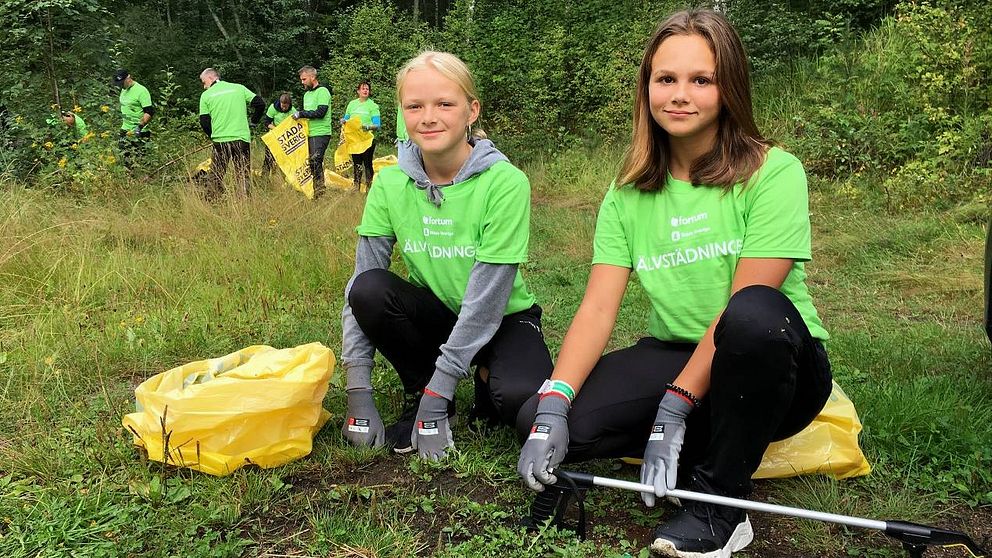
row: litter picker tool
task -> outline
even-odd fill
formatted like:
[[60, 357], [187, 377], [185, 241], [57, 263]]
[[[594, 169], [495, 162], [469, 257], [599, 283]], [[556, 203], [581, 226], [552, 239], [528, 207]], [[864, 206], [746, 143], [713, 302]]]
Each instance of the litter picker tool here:
[[[878, 530], [902, 543], [903, 547], [911, 558], [922, 558], [924, 551], [930, 546], [963, 548], [974, 558], [985, 558], [987, 553], [963, 532], [901, 521], [880, 521], [771, 504], [678, 489], [667, 491], [666, 495], [676, 498], [749, 510], [815, 520], [864, 529]], [[582, 497], [578, 489], [596, 486], [650, 493], [654, 492], [653, 485], [596, 476], [590, 474], [558, 470], [553, 473], [557, 476], [559, 487], [573, 492], [580, 506], [579, 532], [584, 533], [585, 529]]]

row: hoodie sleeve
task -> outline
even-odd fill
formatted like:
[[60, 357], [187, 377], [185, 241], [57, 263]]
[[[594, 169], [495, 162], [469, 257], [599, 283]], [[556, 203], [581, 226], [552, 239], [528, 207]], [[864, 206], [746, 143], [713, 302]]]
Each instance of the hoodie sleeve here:
[[347, 375], [347, 390], [362, 389], [372, 389], [371, 376], [375, 349], [362, 330], [354, 317], [349, 301], [352, 286], [356, 278], [366, 271], [373, 269], [389, 269], [393, 247], [396, 241], [395, 237], [373, 236], [359, 236], [356, 252], [355, 270], [345, 289], [342, 313], [342, 344], [341, 361]]
[[436, 362], [435, 371], [427, 387], [431, 390], [452, 401], [459, 380], [468, 376], [471, 362], [480, 349], [491, 340], [501, 325], [517, 272], [517, 264], [492, 264], [477, 261], [472, 269], [460, 311], [455, 325], [447, 340], [440, 348], [441, 353]]

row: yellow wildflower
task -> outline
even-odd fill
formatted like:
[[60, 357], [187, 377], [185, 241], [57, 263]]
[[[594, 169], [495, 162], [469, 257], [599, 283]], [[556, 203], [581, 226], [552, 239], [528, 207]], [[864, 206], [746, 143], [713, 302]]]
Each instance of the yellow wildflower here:
[[37, 142], [33, 142], [31, 145], [31, 148], [36, 148], [38, 147], [38, 143]]
[[23, 122], [23, 120], [22, 116], [19, 115], [15, 117], [15, 123], [20, 124], [24, 123]]
[[73, 150], [77, 150], [78, 148], [78, 143], [74, 143], [69, 147]]
[[67, 158], [63, 156], [58, 162], [58, 167], [63, 169], [66, 167], [67, 163]]
[[109, 133], [108, 131], [105, 131], [100, 134], [101, 139], [102, 138], [108, 138], [110, 134]]
[[137, 315], [133, 318], [134, 324], [139, 325], [144, 322], [144, 317], [141, 315]]
[[49, 356], [44, 359], [44, 363], [51, 368], [54, 364], [55, 360], [54, 355], [50, 356]]
[[110, 109], [111, 108], [107, 105], [101, 105], [100, 110], [105, 113], [109, 111]]
[[83, 110], [81, 106], [77, 105], [75, 105], [72, 110], [72, 112], [76, 113], [80, 113]]
[[49, 141], [48, 141], [43, 144], [46, 149], [52, 149], [54, 146], [53, 142]]

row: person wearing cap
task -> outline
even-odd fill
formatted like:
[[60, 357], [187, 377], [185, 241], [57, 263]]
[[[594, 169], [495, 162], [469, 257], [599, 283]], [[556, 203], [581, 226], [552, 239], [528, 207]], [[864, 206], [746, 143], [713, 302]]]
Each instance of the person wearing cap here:
[[199, 118], [202, 129], [213, 142], [211, 170], [211, 183], [206, 194], [209, 199], [218, 197], [223, 191], [223, 179], [228, 163], [232, 163], [238, 195], [243, 197], [249, 194], [250, 164], [250, 127], [247, 112], [249, 104], [253, 110], [251, 126], [258, 125], [265, 110], [265, 101], [242, 84], [222, 81], [218, 72], [212, 68], [206, 68], [199, 76], [204, 89], [199, 102]]
[[332, 96], [330, 88], [319, 83], [316, 69], [310, 65], [301, 67], [298, 72], [300, 81], [304, 88], [303, 106], [304, 110], [294, 112], [292, 116], [296, 119], [308, 119], [308, 134], [309, 166], [313, 177], [314, 199], [319, 198], [325, 192], [323, 169], [324, 156], [331, 139], [332, 123], [330, 108]]
[[61, 117], [66, 126], [72, 130], [74, 135], [78, 139], [83, 139], [86, 135], [88, 131], [87, 125], [81, 116], [71, 111], [62, 111]]
[[133, 79], [127, 69], [120, 69], [113, 75], [113, 85], [121, 88], [119, 98], [122, 121], [118, 143], [124, 165], [128, 168], [132, 167], [134, 157], [140, 154], [146, 141], [152, 134], [145, 128], [155, 112], [148, 89]]

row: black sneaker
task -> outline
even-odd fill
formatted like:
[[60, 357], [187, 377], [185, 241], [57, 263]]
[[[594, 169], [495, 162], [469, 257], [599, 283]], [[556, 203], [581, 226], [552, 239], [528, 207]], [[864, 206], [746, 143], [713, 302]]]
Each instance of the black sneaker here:
[[556, 485], [546, 485], [543, 491], [536, 494], [535, 498], [531, 505], [530, 514], [521, 518], [518, 524], [531, 532], [539, 531], [550, 518], [551, 520], [549, 525], [562, 530], [567, 528], [564, 522], [565, 514], [572, 499], [571, 492]]
[[[682, 511], [656, 528], [650, 550], [652, 556], [680, 558], [730, 558], [733, 553], [743, 549], [753, 540], [753, 530], [745, 511], [735, 508], [692, 501], [684, 501]], [[711, 490], [698, 490], [705, 485], [697, 481], [692, 485], [698, 492], [715, 493]]]
[[[422, 393], [416, 392], [414, 393], [404, 393], [404, 399], [401, 414], [398, 420], [385, 428], [386, 444], [392, 447], [394, 452], [402, 455], [413, 451], [411, 436]], [[449, 418], [455, 415], [455, 405], [453, 401], [448, 401], [448, 414]]]

